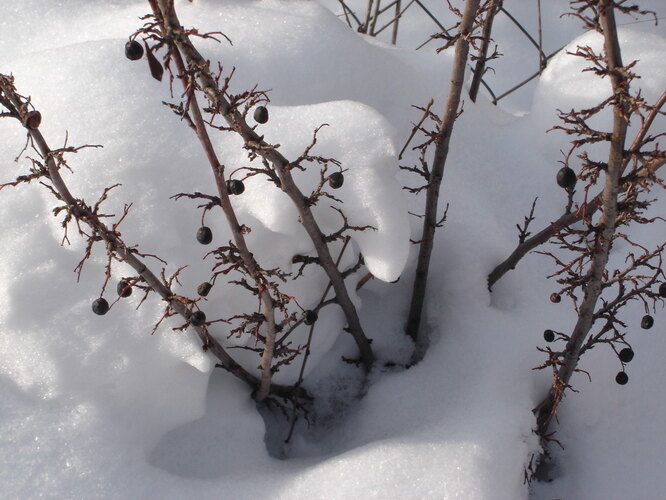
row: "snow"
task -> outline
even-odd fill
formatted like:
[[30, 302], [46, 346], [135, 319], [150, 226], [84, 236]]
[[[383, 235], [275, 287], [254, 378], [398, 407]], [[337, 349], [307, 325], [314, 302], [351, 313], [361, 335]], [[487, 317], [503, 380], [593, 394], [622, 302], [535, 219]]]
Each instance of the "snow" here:
[[[337, 18], [338, 2], [199, 0], [176, 3], [184, 25], [226, 33], [234, 44], [198, 41], [207, 56], [236, 69], [231, 90], [270, 89], [269, 122], [257, 128], [289, 158], [296, 158], [312, 140], [313, 130], [323, 124], [313, 153], [340, 160], [346, 183], [333, 193], [342, 203], [324, 200], [314, 210], [325, 231], [335, 231], [343, 221], [331, 205], [343, 207], [351, 225], [373, 225], [377, 230], [351, 233], [353, 243], [341, 262], [349, 267], [362, 252], [367, 267], [348, 285], [379, 360], [368, 387], [361, 386], [358, 369], [339, 360], [356, 354], [339, 309], [321, 310], [305, 384], [319, 399], [310, 429], [300, 420], [292, 444], [283, 444], [289, 424], [254, 407], [245, 385], [215, 367], [190, 332], [172, 332], [176, 319], [149, 335], [164, 307], [153, 296], [137, 311], [141, 293], [119, 301], [105, 317], [94, 316], [89, 309], [104, 280], [104, 249], [96, 249], [77, 283], [73, 270], [83, 255], [84, 242], [71, 230], [71, 245], [62, 246], [61, 220], [50, 213], [57, 201], [38, 184], [0, 191], [0, 350], [0, 488], [8, 498], [56, 497], [147, 498], [220, 497], [241, 498], [441, 498], [482, 499], [559, 498], [651, 499], [661, 497], [666, 444], [659, 415], [666, 409], [660, 395], [664, 378], [663, 308], [655, 311], [655, 327], [646, 334], [637, 327], [644, 310], [633, 303], [624, 312], [636, 358], [627, 368], [631, 382], [622, 388], [612, 381], [621, 365], [609, 349], [590, 351], [582, 360], [593, 381], [578, 373], [559, 414], [556, 480], [547, 484], [523, 484], [524, 468], [539, 450], [531, 411], [550, 385], [549, 372], [531, 370], [544, 361], [537, 351], [544, 328], [570, 330], [576, 318], [569, 304], [548, 301], [555, 284], [545, 279], [553, 264], [543, 256], [529, 255], [488, 294], [485, 275], [515, 248], [515, 228], [539, 195], [533, 228], [541, 228], [560, 215], [567, 198], [553, 181], [568, 140], [562, 132], [543, 133], [556, 123], [556, 111], [592, 105], [609, 95], [608, 83], [582, 71], [583, 62], [564, 53], [555, 56], [542, 76], [494, 108], [483, 94], [475, 105], [468, 100], [455, 128], [442, 191], [441, 210], [449, 203], [446, 225], [437, 235], [424, 322], [432, 341], [424, 361], [404, 371], [412, 347], [403, 332], [416, 253], [408, 238], [418, 238], [419, 220], [407, 214], [422, 211], [423, 197], [409, 196], [401, 187], [419, 182], [397, 168], [418, 161], [414, 151], [398, 162], [397, 155], [421, 113], [411, 107], [435, 98], [434, 112], [441, 113], [447, 89], [452, 53], [434, 54], [435, 42], [413, 51], [436, 27], [420, 10], [410, 10], [400, 26], [399, 49], [386, 44], [389, 29], [378, 40], [356, 33]], [[167, 86], [151, 79], [144, 62], [129, 63], [121, 49], [149, 6], [137, 0], [106, 2], [28, 0], [0, 5], [0, 71], [15, 74], [17, 86], [44, 114], [41, 130], [53, 148], [68, 144], [103, 144], [68, 157], [73, 173], [64, 175], [74, 194], [94, 203], [106, 186], [119, 182], [103, 208], [117, 215], [134, 203], [120, 231], [127, 242], [168, 261], [167, 275], [186, 264], [178, 290], [193, 297], [197, 284], [210, 278], [211, 260], [193, 238], [202, 216], [193, 201], [168, 199], [179, 192], [212, 192], [210, 171], [194, 135], [160, 101], [174, 101]], [[242, 222], [252, 228], [247, 241], [261, 265], [289, 267], [293, 254], [314, 254], [292, 207], [271, 183], [257, 177], [246, 179], [246, 192], [232, 200]], [[652, 101], [666, 88], [666, 30], [644, 23], [624, 26], [620, 35], [625, 62], [638, 58], [636, 86]], [[494, 62], [493, 88], [507, 88], [536, 69], [539, 60], [512, 23], [500, 15], [494, 33], [505, 56]], [[575, 19], [560, 18], [567, 1], [542, 2], [546, 50], [590, 44], [599, 50], [599, 36], [583, 33]], [[10, 120], [0, 120], [0, 182], [7, 182], [26, 169], [27, 160], [12, 162], [25, 141], [23, 131]], [[219, 281], [202, 307], [211, 319], [256, 307], [256, 298]], [[283, 287], [306, 308], [317, 303], [327, 282], [321, 271], [311, 270]], [[229, 172], [251, 165], [234, 134], [215, 134], [215, 145]], [[506, 2], [510, 11], [535, 33], [534, 1]], [[650, 246], [663, 242], [663, 225], [636, 228], [631, 235]], [[205, 215], [218, 245], [231, 238], [220, 212]], [[294, 175], [306, 193], [320, 180], [315, 168]], [[293, 383], [301, 366], [298, 362], [277, 372], [276, 382]], [[254, 354], [233, 348], [230, 352], [252, 371], [258, 362]], [[116, 279], [135, 273], [118, 264], [106, 295], [114, 295]], [[216, 337], [230, 345], [251, 345], [251, 338], [230, 338], [221, 330]], [[368, 270], [378, 277], [356, 293], [353, 285]], [[451, 24], [442, 2], [427, 2], [432, 11]], [[622, 263], [624, 248], [618, 244], [611, 263]], [[293, 333], [294, 345], [304, 344], [307, 331]], [[643, 3], [664, 15], [660, 0]], [[665, 214], [664, 199], [654, 205], [653, 214]], [[361, 13], [363, 2], [350, 2]], [[665, 128], [662, 116], [654, 130]]]

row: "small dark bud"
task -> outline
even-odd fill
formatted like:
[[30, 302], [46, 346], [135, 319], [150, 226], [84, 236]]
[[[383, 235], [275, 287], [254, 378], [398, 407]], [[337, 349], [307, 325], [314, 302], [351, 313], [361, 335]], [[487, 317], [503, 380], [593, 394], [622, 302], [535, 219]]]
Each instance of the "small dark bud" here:
[[204, 245], [209, 245], [212, 241], [212, 232], [210, 228], [206, 226], [203, 226], [198, 229], [196, 234], [196, 238], [198, 242]]
[[264, 106], [260, 106], [255, 109], [253, 116], [255, 121], [260, 124], [264, 124], [268, 121], [269, 117], [268, 109]]
[[628, 380], [629, 380], [628, 375], [624, 372], [618, 372], [618, 373], [615, 378], [616, 383], [620, 385], [624, 385], [627, 384]]
[[244, 183], [242, 181], [235, 179], [226, 181], [226, 186], [228, 194], [233, 195], [239, 195], [243, 193], [245, 189]]
[[198, 327], [203, 325], [206, 321], [206, 317], [204, 312], [202, 311], [194, 311], [190, 317], [190, 324], [193, 326]]
[[128, 59], [134, 61], [141, 59], [144, 53], [144, 50], [140, 43], [135, 40], [131, 41], [128, 41], [125, 46], [125, 54]]
[[117, 293], [120, 297], [124, 298], [129, 297], [132, 293], [132, 288], [129, 282], [125, 280], [121, 280], [118, 282], [117, 289]]
[[654, 324], [654, 320], [652, 316], [650, 315], [644, 315], [641, 321], [641, 328], [646, 330], [651, 328]]
[[551, 343], [549, 342], [553, 342], [555, 338], [555, 334], [553, 330], [548, 329], [544, 331], [543, 336], [545, 341]]
[[212, 288], [212, 284], [208, 282], [202, 282], [197, 288], [197, 292], [199, 296], [206, 297], [209, 293]]
[[550, 301], [553, 303], [560, 303], [561, 301], [561, 295], [558, 293], [555, 292], [550, 295]]
[[631, 361], [634, 357], [634, 351], [630, 348], [624, 348], [619, 352], [618, 356], [620, 360], [624, 363], [627, 363]]
[[309, 310], [305, 310], [303, 314], [304, 319], [304, 323], [309, 326], [314, 324], [317, 320], [318, 319], [318, 315], [315, 311]]
[[560, 169], [557, 174], [557, 182], [559, 186], [566, 189], [570, 189], [574, 187], [577, 182], [577, 178], [575, 172], [570, 168], [565, 166]]
[[666, 281], [659, 286], [658, 293], [660, 297], [666, 298]]
[[105, 315], [109, 310], [109, 305], [107, 301], [103, 298], [97, 298], [92, 304], [92, 309], [95, 314], [100, 315]]
[[342, 173], [340, 172], [333, 172], [328, 178], [329, 185], [334, 189], [338, 189], [343, 186], [344, 181], [344, 177]]
[[34, 130], [38, 129], [41, 123], [41, 119], [42, 119], [40, 111], [29, 111], [24, 117], [24, 126], [29, 129]]

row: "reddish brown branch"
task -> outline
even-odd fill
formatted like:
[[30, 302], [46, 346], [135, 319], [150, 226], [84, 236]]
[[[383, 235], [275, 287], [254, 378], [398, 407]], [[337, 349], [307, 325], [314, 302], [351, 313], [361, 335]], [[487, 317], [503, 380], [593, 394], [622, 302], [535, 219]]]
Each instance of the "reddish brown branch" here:
[[557, 411], [558, 406], [573, 374], [576, 370], [582, 346], [593, 324], [596, 305], [602, 290], [603, 280], [611, 244], [615, 233], [616, 225], [619, 182], [623, 166], [623, 155], [629, 116], [629, 104], [631, 97], [629, 93], [629, 80], [623, 66], [615, 21], [613, 0], [599, 0], [598, 4], [599, 24], [603, 32], [605, 59], [615, 96], [612, 134], [602, 199], [603, 212], [597, 226], [592, 261], [588, 272], [583, 301], [579, 309], [577, 322], [565, 349], [563, 359], [555, 374], [554, 381], [548, 394], [535, 410], [538, 434], [544, 436], [548, 434], [549, 425]]
[[[519, 244], [509, 257], [495, 267], [488, 277], [488, 288], [491, 289], [498, 280], [510, 270], [513, 270], [520, 260], [528, 253], [535, 248], [546, 242], [561, 230], [575, 223], [590, 217], [601, 207], [603, 193], [600, 193], [577, 211], [565, 214], [530, 238]], [[666, 102], [666, 92], [664, 92], [652, 107], [628, 151], [635, 154], [645, 139], [652, 124]], [[664, 160], [658, 159], [650, 163], [638, 172], [638, 175], [647, 175], [655, 172], [664, 164]], [[625, 171], [631, 159], [631, 155], [627, 155], [622, 164], [622, 174]]]
[[[107, 244], [107, 248], [121, 260], [132, 267], [152, 290], [159, 294], [172, 310], [181, 315], [187, 322], [193, 313], [157, 275], [152, 272], [144, 262], [137, 257], [137, 250], [126, 245], [117, 232], [106, 226], [90, 208], [72, 194], [60, 174], [58, 165], [55, 160], [55, 155], [38, 129], [26, 129], [36, 149], [45, 160], [48, 171], [48, 176], [59, 199], [65, 202], [69, 211], [78, 222], [83, 222], [91, 228], [94, 234], [99, 235]], [[205, 327], [193, 327], [205, 347], [221, 361], [221, 366], [256, 390], [260, 388], [260, 382], [233, 359], [219, 342], [209, 335]], [[26, 108], [15, 90], [11, 79], [0, 74], [0, 89], [5, 97], [1, 103], [21, 118]], [[274, 386], [271, 392], [285, 397], [291, 394], [292, 388]]]
[[470, 99], [475, 103], [481, 81], [486, 71], [486, 64], [489, 59], [487, 55], [491, 40], [492, 27], [494, 18], [502, 7], [503, 0], [490, 0], [483, 26], [482, 35], [482, 42], [481, 46], [474, 70], [469, 92]]
[[426, 340], [420, 332], [421, 317], [425, 296], [428, 273], [434, 241], [434, 235], [439, 219], [437, 213], [439, 194], [454, 124], [458, 114], [464, 79], [465, 68], [469, 52], [469, 38], [472, 34], [473, 27], [480, 0], [466, 0], [463, 16], [459, 28], [458, 36], [455, 46], [452, 75], [444, 115], [435, 141], [436, 147], [427, 191], [425, 213], [417, 266], [408, 319], [406, 326], [406, 333], [417, 343], [417, 357], [425, 346]]
[[333, 286], [338, 302], [346, 317], [349, 330], [358, 345], [365, 368], [369, 370], [374, 360], [370, 344], [364, 333], [356, 310], [347, 291], [344, 279], [336, 266], [326, 242], [325, 237], [314, 217], [304, 195], [297, 186], [291, 174], [290, 163], [276, 148], [271, 146], [249, 126], [241, 112], [227, 98], [216, 82], [209, 69], [209, 62], [205, 60], [191, 42], [189, 37], [182, 27], [173, 7], [173, 2], [166, 0], [150, 0], [155, 16], [162, 25], [164, 39], [173, 44], [183, 56], [189, 67], [196, 68], [196, 77], [201, 89], [211, 103], [211, 108], [222, 115], [229, 126], [244, 139], [246, 149], [264, 158], [275, 169], [280, 181], [280, 187], [292, 200], [299, 214], [299, 218], [313, 243], [321, 264]]

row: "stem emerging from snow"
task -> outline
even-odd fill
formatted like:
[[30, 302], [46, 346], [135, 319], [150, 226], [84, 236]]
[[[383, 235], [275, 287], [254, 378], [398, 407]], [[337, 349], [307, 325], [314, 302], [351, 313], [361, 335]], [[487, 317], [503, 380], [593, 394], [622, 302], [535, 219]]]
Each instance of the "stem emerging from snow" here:
[[439, 224], [437, 213], [439, 193], [453, 128], [458, 113], [464, 80], [465, 69], [469, 52], [469, 36], [471, 35], [480, 0], [467, 0], [459, 29], [458, 38], [456, 42], [451, 80], [444, 116], [441, 122], [436, 141], [436, 147], [426, 197], [426, 205], [416, 273], [406, 330], [407, 334], [417, 343], [417, 357], [421, 356], [428, 340], [420, 332], [420, 327], [430, 261], [434, 242], [435, 231]]
[[607, 66], [615, 98], [613, 120], [613, 128], [602, 199], [602, 214], [595, 233], [595, 250], [590, 267], [588, 280], [583, 301], [580, 307], [577, 323], [566, 346], [564, 358], [547, 396], [534, 410], [537, 417], [537, 432], [544, 437], [547, 433], [549, 426], [577, 365], [582, 345], [592, 326], [596, 304], [602, 290], [602, 281], [616, 227], [617, 203], [620, 176], [622, 171], [624, 148], [630, 110], [629, 82], [622, 62], [614, 15], [614, 3], [610, 0], [600, 0], [598, 4], [599, 21], [604, 37], [604, 48]]
[[279, 177], [281, 188], [292, 200], [299, 214], [302, 223], [313, 243], [321, 265], [325, 271], [334, 289], [337, 301], [346, 316], [348, 327], [358, 346], [364, 367], [369, 370], [375, 360], [369, 341], [365, 335], [356, 310], [347, 291], [343, 276], [337, 268], [329, 250], [326, 240], [313, 215], [305, 197], [294, 181], [289, 167], [290, 163], [276, 148], [272, 147], [248, 125], [240, 112], [232, 105], [219, 88], [209, 69], [209, 61], [205, 60], [192, 43], [182, 27], [170, 0], [150, 0], [156, 18], [162, 24], [164, 39], [175, 45], [189, 67], [197, 68], [196, 79], [214, 109], [220, 112], [229, 126], [243, 138], [246, 146], [271, 164]]

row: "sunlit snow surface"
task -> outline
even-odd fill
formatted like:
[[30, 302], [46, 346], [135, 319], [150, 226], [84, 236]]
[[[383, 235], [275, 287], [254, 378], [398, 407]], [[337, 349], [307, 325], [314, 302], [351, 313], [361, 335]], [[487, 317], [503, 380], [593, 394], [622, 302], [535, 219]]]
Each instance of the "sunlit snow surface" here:
[[[523, 483], [524, 468], [537, 448], [531, 411], [549, 385], [549, 373], [530, 370], [544, 359], [535, 349], [545, 328], [569, 330], [576, 319], [569, 304], [552, 305], [547, 299], [555, 284], [543, 278], [553, 268], [545, 257], [529, 256], [488, 295], [484, 276], [516, 245], [515, 227], [538, 195], [535, 229], [558, 217], [567, 199], [552, 180], [568, 143], [563, 133], [544, 131], [556, 124], [556, 110], [595, 105], [609, 94], [609, 83], [582, 72], [581, 60], [562, 54], [555, 57], [537, 83], [507, 107], [532, 112], [519, 118], [494, 108], [482, 97], [476, 105], [468, 101], [454, 132], [441, 200], [450, 210], [434, 251], [426, 319], [433, 342], [424, 362], [406, 371], [376, 370], [365, 398], [355, 402], [359, 371], [338, 359], [356, 354], [339, 311], [329, 308], [321, 313], [307, 375], [308, 388], [320, 396], [312, 430], [300, 425], [291, 447], [280, 447], [283, 429], [276, 425], [269, 439], [274, 453], [290, 454], [289, 461], [270, 457], [264, 444], [265, 425], [243, 384], [213, 367], [190, 332], [172, 332], [169, 321], [151, 336], [149, 331], [162, 314], [162, 305], [152, 297], [137, 311], [140, 293], [120, 302], [103, 318], [89, 310], [103, 283], [105, 259], [100, 247], [86, 267], [77, 286], [74, 272], [85, 246], [72, 227], [69, 246], [61, 246], [62, 228], [50, 212], [58, 202], [39, 184], [0, 191], [0, 489], [7, 498], [53, 497], [68, 498], [448, 498], [496, 500], [526, 498], [531, 490]], [[198, 41], [207, 56], [236, 69], [231, 90], [269, 89], [271, 120], [257, 130], [291, 159], [311, 143], [313, 130], [323, 124], [314, 153], [341, 161], [346, 183], [335, 193], [353, 225], [372, 225], [378, 230], [351, 234], [355, 241], [342, 263], [351, 266], [362, 251], [368, 269], [384, 282], [403, 277], [393, 286], [375, 279], [353, 296], [380, 362], [407, 360], [410, 347], [402, 332], [414, 267], [414, 246], [420, 221], [406, 212], [422, 212], [422, 201], [399, 189], [420, 180], [398, 172], [397, 156], [420, 113], [411, 107], [435, 98], [434, 112], [441, 113], [448, 83], [451, 52], [434, 55], [434, 45], [415, 53], [411, 49], [435, 30], [429, 19], [411, 14], [403, 24], [404, 48], [395, 49], [357, 34], [318, 3], [303, 1], [199, 1], [176, 3], [184, 25], [227, 33], [234, 45]], [[17, 86], [44, 114], [42, 130], [53, 149], [68, 144], [103, 144], [68, 157], [74, 173], [65, 176], [73, 192], [92, 204], [107, 185], [121, 183], [104, 207], [118, 215], [126, 203], [134, 204], [121, 230], [126, 242], [168, 260], [168, 274], [184, 264], [179, 291], [192, 296], [198, 283], [209, 278], [211, 262], [193, 238], [201, 218], [194, 202], [168, 200], [174, 193], [200, 191], [214, 194], [209, 167], [191, 131], [160, 103], [180, 98], [150, 77], [146, 63], [126, 61], [122, 47], [149, 8], [146, 2], [26, 1], [0, 5], [0, 71], [15, 74]], [[666, 439], [663, 434], [664, 310], [655, 313], [656, 326], [647, 335], [637, 328], [643, 309], [632, 303], [625, 315], [637, 359], [628, 366], [630, 384], [621, 388], [612, 381], [620, 365], [610, 350], [596, 349], [583, 360], [594, 381], [576, 375], [573, 382], [581, 392], [567, 396], [560, 415], [559, 479], [531, 489], [535, 498], [651, 499], [663, 497]], [[234, 202], [242, 222], [253, 229], [247, 239], [263, 266], [287, 266], [295, 253], [313, 253], [292, 207], [271, 184], [256, 176]], [[650, 102], [666, 89], [664, 28], [637, 24], [621, 32], [624, 61], [639, 59], [636, 84]], [[600, 46], [598, 35], [581, 34], [577, 21], [558, 18], [568, 2], [541, 2], [553, 25], [544, 24], [544, 38], [553, 49], [568, 43]], [[507, 20], [498, 17], [496, 37], [507, 57], [497, 62], [498, 82], [525, 71], [524, 62], [534, 55]], [[27, 161], [13, 162], [25, 141], [18, 125], [3, 118], [0, 122], [0, 182], [6, 182], [26, 170]], [[229, 286], [216, 286], [202, 309], [221, 318], [256, 306], [254, 299]], [[312, 271], [284, 288], [304, 306], [316, 303], [327, 281], [320, 273]], [[230, 172], [249, 163], [233, 134], [213, 134], [215, 146]], [[326, 230], [335, 232], [342, 220], [324, 199], [314, 212]], [[649, 226], [631, 234], [646, 246], [663, 242], [663, 226]], [[219, 212], [205, 216], [219, 245], [231, 237]], [[313, 167], [294, 176], [306, 193], [319, 179]], [[530, 26], [532, 1], [505, 4]], [[277, 381], [292, 382], [300, 366], [291, 365], [277, 373]], [[249, 369], [257, 365], [255, 354], [231, 350]], [[113, 296], [116, 278], [133, 272], [118, 265], [106, 295]], [[621, 263], [626, 248], [618, 245], [611, 262]], [[401, 165], [416, 164], [417, 156], [409, 150]], [[666, 214], [664, 200], [654, 206], [654, 215]], [[303, 343], [305, 332], [295, 333], [295, 344]], [[228, 343], [245, 345], [249, 339], [229, 339]], [[644, 6], [663, 10], [656, 0]]]

